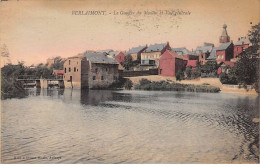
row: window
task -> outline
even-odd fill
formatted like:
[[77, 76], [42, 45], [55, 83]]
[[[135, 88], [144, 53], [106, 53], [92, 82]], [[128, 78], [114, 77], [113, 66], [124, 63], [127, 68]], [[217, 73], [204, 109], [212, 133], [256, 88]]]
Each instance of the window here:
[[72, 83], [72, 76], [70, 76], [70, 80]]
[[76, 67], [74, 67], [74, 72], [76, 72]]
[[66, 72], [66, 67], [64, 70], [65, 74]]
[[101, 80], [104, 80], [104, 78], [105, 77], [101, 76]]
[[69, 72], [71, 72], [71, 68], [69, 68]]
[[106, 68], [106, 73], [108, 70], [108, 68]]
[[96, 76], [93, 76], [93, 80], [96, 80]]
[[65, 80], [65, 76], [64, 74], [64, 78]]
[[77, 70], [78, 72], [78, 69]]
[[98, 71], [97, 67], [95, 70], [96, 74]]
[[70, 64], [70, 59], [69, 61], [69, 66]]

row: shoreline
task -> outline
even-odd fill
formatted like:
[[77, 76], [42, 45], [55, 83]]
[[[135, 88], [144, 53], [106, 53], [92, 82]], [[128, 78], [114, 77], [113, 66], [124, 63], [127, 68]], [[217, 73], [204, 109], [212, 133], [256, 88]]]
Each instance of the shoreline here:
[[243, 94], [247, 95], [258, 96], [259, 94], [253, 89], [247, 91], [246, 89], [242, 88], [229, 88], [224, 85], [220, 82], [219, 78], [200, 78], [189, 80], [176, 81], [176, 79], [175, 77], [171, 77], [154, 75], [150, 75], [148, 76], [144, 76], [128, 77], [124, 77], [130, 79], [133, 83], [133, 85], [135, 85], [139, 83], [139, 80], [143, 78], [152, 81], [165, 81], [178, 83], [183, 84], [188, 84], [201, 85], [206, 83], [211, 85], [212, 86], [218, 87], [220, 88], [220, 92], [227, 93]]

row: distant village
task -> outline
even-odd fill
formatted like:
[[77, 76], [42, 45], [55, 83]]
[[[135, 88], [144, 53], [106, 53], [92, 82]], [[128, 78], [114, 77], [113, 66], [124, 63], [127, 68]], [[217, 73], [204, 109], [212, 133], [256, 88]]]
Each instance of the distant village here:
[[[204, 65], [208, 62], [215, 62], [218, 64], [217, 75], [224, 73], [228, 73], [228, 67], [233, 67], [239, 59], [238, 55], [248, 48], [250, 44], [248, 37], [240, 37], [234, 44], [227, 32], [227, 25], [224, 23], [222, 33], [219, 38], [219, 45], [215, 46], [214, 44], [205, 42], [203, 46], [198, 46], [193, 52], [184, 47], [178, 48], [171, 47], [170, 43], [168, 42], [157, 44], [138, 46], [132, 48], [125, 52], [124, 51], [104, 50], [93, 51], [89, 50], [74, 56], [62, 59], [63, 65], [63, 69], [54, 69], [53, 74], [58, 78], [63, 80], [65, 88], [96, 88], [94, 87], [104, 88], [108, 87], [121, 77], [127, 77], [151, 75], [155, 75], [172, 77], [176, 77], [177, 72], [189, 67], [194, 70], [200, 65]], [[55, 62], [55, 58], [47, 59], [47, 67], [50, 68]], [[130, 58], [131, 65], [127, 66]]]

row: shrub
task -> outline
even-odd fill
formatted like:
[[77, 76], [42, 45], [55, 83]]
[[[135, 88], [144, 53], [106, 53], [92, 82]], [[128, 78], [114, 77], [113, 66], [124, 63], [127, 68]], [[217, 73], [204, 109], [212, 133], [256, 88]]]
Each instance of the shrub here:
[[133, 87], [133, 83], [130, 79], [126, 79], [126, 82], [124, 84], [124, 88], [128, 90], [129, 90]]
[[176, 80], [179, 81], [183, 80], [184, 78], [184, 74], [183, 70], [178, 70], [176, 74]]

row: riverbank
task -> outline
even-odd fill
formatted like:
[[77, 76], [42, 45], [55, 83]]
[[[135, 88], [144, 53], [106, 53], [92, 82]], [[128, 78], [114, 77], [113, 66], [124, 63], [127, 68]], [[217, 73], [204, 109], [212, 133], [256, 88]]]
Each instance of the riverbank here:
[[253, 89], [247, 90], [243, 88], [235, 88], [237, 87], [232, 88], [222, 84], [219, 79], [220, 78], [199, 78], [191, 80], [186, 80], [178, 81], [177, 82], [175, 77], [167, 77], [155, 75], [152, 75], [148, 76], [144, 76], [130, 77], [126, 77], [132, 81], [134, 86], [138, 84], [139, 84], [139, 80], [143, 78], [152, 81], [157, 81], [155, 82], [161, 81], [165, 81], [178, 83], [183, 84], [190, 84], [199, 85], [208, 84], [215, 87], [219, 87], [221, 90], [221, 92], [230, 93], [235, 93], [251, 95], [258, 96], [258, 93]]

